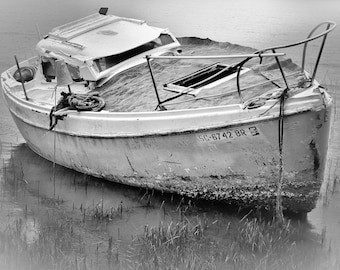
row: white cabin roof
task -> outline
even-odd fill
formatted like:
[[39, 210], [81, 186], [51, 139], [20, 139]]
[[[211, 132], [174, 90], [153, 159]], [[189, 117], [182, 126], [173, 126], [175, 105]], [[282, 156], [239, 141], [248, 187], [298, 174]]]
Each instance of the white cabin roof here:
[[142, 45], [155, 39], [167, 29], [156, 28], [149, 26], [143, 21], [119, 17], [112, 15], [102, 15], [97, 13], [52, 29], [48, 36], [39, 42], [37, 46], [37, 50], [46, 50], [54, 52], [58, 54], [62, 53], [76, 58], [87, 59], [93, 59], [111, 55], [115, 55], [132, 49]]

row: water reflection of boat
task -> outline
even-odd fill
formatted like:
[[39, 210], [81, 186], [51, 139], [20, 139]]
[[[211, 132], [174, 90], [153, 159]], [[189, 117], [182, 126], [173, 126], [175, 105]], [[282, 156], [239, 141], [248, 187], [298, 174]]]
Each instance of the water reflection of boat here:
[[[326, 91], [315, 79], [316, 72], [326, 37], [336, 26], [330, 22], [319, 24], [305, 40], [296, 43], [256, 50], [235, 45], [191, 38], [176, 39], [168, 30], [149, 26], [141, 21], [108, 15], [102, 8], [100, 13], [54, 28], [37, 46], [38, 56], [23, 62], [3, 73], [1, 78], [5, 97], [10, 111], [21, 133], [31, 149], [40, 155], [61, 165], [81, 172], [121, 183], [177, 193], [191, 197], [230, 202], [241, 205], [271, 208], [279, 191], [282, 195], [284, 208], [298, 212], [307, 212], [313, 208], [318, 197], [328, 144], [329, 116], [332, 100]], [[304, 70], [307, 45], [318, 37], [322, 40], [321, 48], [311, 75]], [[278, 50], [304, 45], [302, 64], [300, 68]], [[326, 28], [322, 33], [313, 35], [321, 26]], [[56, 96], [63, 94], [61, 98], [56, 103]]]
[[[53, 220], [60, 218], [64, 220], [72, 219], [75, 223], [80, 220], [86, 222], [90, 226], [103, 220], [111, 221], [109, 225], [105, 222], [105, 229], [100, 229], [101, 233], [110, 232], [116, 236], [118, 230], [120, 239], [131, 240], [131, 235], [142, 233], [146, 225], [155, 226], [166, 220], [176, 220], [178, 215], [177, 209], [183, 202], [181, 198], [167, 198], [159, 194], [149, 191], [111, 182], [101, 180], [58, 165], [54, 167], [52, 163], [31, 151], [26, 143], [13, 147], [10, 158], [3, 172], [4, 183], [0, 183], [0, 188], [2, 195], [14, 201], [16, 206], [16, 215], [11, 215], [14, 219], [19, 216], [24, 217], [21, 232], [23, 238], [29, 243], [36, 241], [40, 226], [44, 228]], [[7, 209], [2, 203], [1, 208]], [[9, 210], [2, 212], [8, 214]]]
[[129, 188], [123, 185], [106, 182], [101, 182], [93, 177], [87, 176], [73, 170], [56, 165], [54, 168], [54, 164], [31, 151], [26, 144], [21, 144], [13, 148], [6, 170], [6, 189], [9, 194], [14, 194], [22, 205], [32, 205], [42, 201], [47, 204], [51, 201], [52, 205], [62, 201], [63, 207], [66, 211], [72, 211], [73, 208], [92, 208], [100, 203], [103, 204], [104, 211], [112, 208], [116, 209], [123, 203], [125, 208], [129, 208], [141, 206], [138, 199], [141, 195], [138, 189]]

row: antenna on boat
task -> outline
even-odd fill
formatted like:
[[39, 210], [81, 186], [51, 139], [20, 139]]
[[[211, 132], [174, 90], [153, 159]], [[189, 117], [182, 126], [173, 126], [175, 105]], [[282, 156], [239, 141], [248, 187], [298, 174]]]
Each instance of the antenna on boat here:
[[28, 98], [24, 83], [24, 82], [21, 71], [18, 61], [16, 56], [14, 56], [18, 71], [20, 77], [20, 81], [22, 85], [26, 101], [27, 100], [29, 100], [29, 98]]
[[39, 28], [37, 24], [35, 24], [35, 27], [40, 41], [42, 38]]

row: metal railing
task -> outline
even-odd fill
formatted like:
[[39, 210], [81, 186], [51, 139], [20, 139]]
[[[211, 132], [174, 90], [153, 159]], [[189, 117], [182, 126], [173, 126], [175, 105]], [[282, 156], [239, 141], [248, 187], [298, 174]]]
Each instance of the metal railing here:
[[[296, 42], [267, 48], [254, 52], [254, 54], [258, 54], [260, 55], [269, 51], [276, 53], [276, 50], [281, 49], [289, 48], [297, 46], [304, 44], [301, 67], [301, 72], [304, 72], [305, 68], [306, 53], [308, 44], [312, 41], [323, 37], [322, 41], [317, 58], [312, 74], [311, 82], [313, 83], [321, 57], [326, 39], [328, 34], [335, 29], [337, 23], [331, 22], [324, 22], [317, 25], [309, 34], [306, 39]], [[247, 58], [239, 63], [237, 77], [237, 88], [242, 104], [244, 101], [241, 93], [240, 80], [240, 72], [242, 68], [245, 63], [253, 58]], [[279, 68], [287, 89], [289, 89], [289, 86], [287, 80], [280, 62], [277, 56], [274, 56]], [[313, 36], [314, 32], [326, 24], [326, 30], [321, 33], [317, 35]]]
[[[156, 109], [166, 110], [163, 104], [167, 102], [189, 93], [190, 89], [186, 89], [180, 93], [164, 100], [161, 100], [158, 91], [153, 73], [150, 61], [152, 59], [216, 59], [239, 58], [246, 58], [238, 63], [232, 65], [233, 68], [237, 68], [237, 74], [236, 79], [237, 91], [242, 104], [244, 104], [244, 100], [241, 93], [240, 78], [241, 71], [243, 66], [250, 60], [257, 57], [261, 59], [267, 57], [274, 57], [279, 69], [287, 90], [289, 89], [287, 78], [286, 74], [285, 76], [283, 68], [279, 59], [279, 56], [283, 56], [286, 54], [284, 53], [277, 52], [277, 50], [282, 49], [298, 46], [304, 44], [302, 56], [301, 71], [303, 73], [305, 68], [306, 56], [307, 47], [310, 42], [317, 39], [322, 38], [321, 44], [317, 58], [312, 74], [311, 82], [313, 82], [315, 78], [317, 70], [321, 57], [327, 36], [336, 27], [336, 23], [332, 22], [323, 22], [316, 26], [309, 34], [306, 39], [296, 42], [267, 48], [260, 50], [250, 54], [221, 55], [201, 56], [153, 56], [147, 55], [146, 58], [156, 95], [158, 103]], [[312, 36], [321, 26], [326, 26], [326, 30], [319, 34]], [[269, 82], [274, 80], [268, 80]]]

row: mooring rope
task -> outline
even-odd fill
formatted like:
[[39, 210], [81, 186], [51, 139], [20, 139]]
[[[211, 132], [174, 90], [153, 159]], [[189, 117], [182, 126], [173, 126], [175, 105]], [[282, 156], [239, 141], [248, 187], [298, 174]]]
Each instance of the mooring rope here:
[[50, 115], [50, 130], [52, 130], [56, 125], [59, 119], [62, 119], [62, 116], [55, 115], [55, 113], [63, 109], [69, 110], [86, 111], [98, 111], [102, 110], [105, 106], [105, 102], [103, 98], [101, 98], [97, 92], [89, 94], [78, 94], [61, 92], [62, 97], [61, 97], [56, 105], [51, 108]]
[[[53, 137], [53, 194], [55, 199], [55, 195], [56, 179], [55, 175], [56, 173], [56, 132], [54, 132]], [[54, 95], [54, 100], [55, 108], [57, 105], [56, 94], [57, 88], [55, 88]]]
[[284, 128], [284, 109], [285, 101], [288, 89], [287, 87], [282, 93], [280, 97], [280, 108], [279, 117], [278, 130], [279, 152], [279, 175], [277, 183], [276, 207], [276, 216], [277, 220], [281, 223], [283, 223], [284, 219], [283, 215], [282, 198], [282, 189], [284, 174], [283, 150]]

